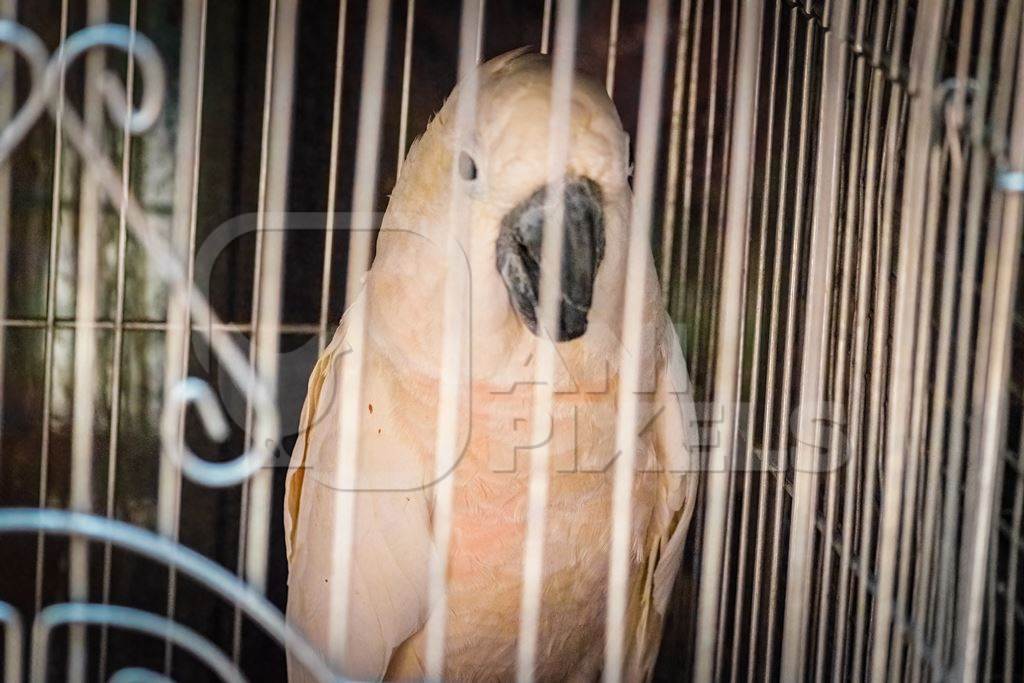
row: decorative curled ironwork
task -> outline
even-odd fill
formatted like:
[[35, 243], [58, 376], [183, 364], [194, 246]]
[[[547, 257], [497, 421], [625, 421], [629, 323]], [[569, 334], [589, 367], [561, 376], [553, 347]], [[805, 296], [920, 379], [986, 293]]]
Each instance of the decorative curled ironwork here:
[[3, 624], [4, 632], [3, 642], [5, 662], [3, 672], [5, 681], [22, 681], [22, 653], [23, 631], [22, 620], [17, 610], [8, 603], [0, 601], [0, 624]]
[[109, 679], [108, 683], [170, 683], [172, 679], [151, 670], [139, 667], [129, 667], [115, 672]]
[[[106, 157], [100, 142], [90, 135], [79, 114], [66, 106], [56, 115], [62, 79], [68, 64], [95, 48], [114, 48], [125, 52], [137, 63], [145, 86], [138, 108], [131, 108], [119, 76], [107, 70], [96, 81], [111, 120], [132, 135], [144, 132], [157, 123], [162, 109], [166, 80], [161, 59], [151, 40], [123, 26], [99, 24], [71, 35], [52, 56], [35, 33], [15, 22], [0, 19], [0, 46], [9, 46], [26, 63], [30, 89], [23, 105], [0, 131], [0, 164], [5, 163], [46, 109], [87, 164], [99, 189], [113, 206], [124, 211], [127, 224], [162, 278], [185, 300], [194, 319], [202, 322], [199, 331], [237, 387], [251, 397], [255, 418], [261, 425], [261, 433], [277, 435], [279, 418], [268, 383], [253, 371], [245, 354], [225, 335], [213, 335], [220, 322], [203, 295], [193, 290], [182, 259], [133, 195], [124, 193], [118, 170]], [[232, 603], [281, 644], [317, 680], [337, 680], [335, 675], [317, 652], [266, 597], [211, 560], [167, 538], [128, 524], [98, 516], [54, 510], [0, 509], [0, 534], [22, 532], [73, 535], [116, 545], [179, 570]], [[162, 456], [171, 458], [190, 479], [204, 485], [219, 487], [241, 483], [269, 461], [274, 444], [263, 442], [226, 463], [205, 462], [182, 443], [178, 428], [184, 410], [194, 404], [205, 430], [216, 441], [228, 438], [228, 424], [209, 384], [191, 376], [169, 390], [161, 421]], [[244, 681], [242, 674], [218, 648], [194, 632], [167, 618], [126, 607], [72, 603], [49, 606], [37, 615], [32, 627], [31, 680], [45, 680], [49, 635], [54, 627], [67, 624], [90, 624], [130, 629], [166, 639], [194, 655], [225, 681]], [[12, 606], [0, 600], [0, 626], [6, 655], [3, 672], [5, 680], [22, 680], [23, 619]], [[111, 681], [167, 680], [148, 669], [128, 668], [115, 673]]]
[[[192, 655], [215, 673], [220, 679], [229, 683], [245, 683], [245, 678], [234, 663], [214, 644], [191, 629], [169, 619], [140, 610], [119, 606], [73, 603], [64, 603], [48, 606], [39, 613], [33, 624], [30, 681], [47, 681], [48, 650], [52, 631], [59, 626], [75, 624], [96, 625], [121, 628], [164, 639]], [[168, 680], [148, 670], [134, 668], [122, 670], [114, 675], [110, 680], [135, 681]]]
[[996, 184], [998, 189], [1004, 192], [1015, 193], [1024, 193], [1024, 170], [1016, 170], [1002, 169], [997, 173], [996, 180]]
[[[324, 681], [339, 680], [319, 654], [297, 630], [287, 622], [281, 612], [261, 594], [236, 576], [206, 557], [169, 539], [127, 523], [93, 515], [62, 510], [13, 508], [0, 512], [0, 534], [42, 532], [55, 535], [73, 535], [111, 544], [174, 568], [236, 606], [289, 652], [298, 664], [317, 680]], [[51, 621], [98, 624], [129, 628], [169, 638], [176, 644], [181, 644], [174, 638], [183, 634], [179, 631], [171, 632], [174, 623], [155, 615], [126, 608], [99, 605], [65, 604], [46, 608], [38, 617], [33, 629], [33, 653], [46, 646], [38, 640], [48, 632], [39, 625], [44, 616]], [[12, 624], [16, 625], [20, 636], [20, 621], [12, 610], [13, 618], [5, 619], [4, 603], [0, 603], [0, 621], [6, 621], [10, 638]], [[33, 671], [39, 671], [39, 666], [33, 656]], [[64, 611], [51, 612], [56, 606]], [[186, 648], [196, 644], [190, 641]]]
[[[133, 134], [144, 132], [157, 121], [162, 107], [166, 79], [159, 54], [149, 38], [121, 26], [106, 24], [89, 27], [70, 36], [52, 57], [36, 34], [13, 21], [1, 20], [0, 25], [0, 45], [10, 45], [26, 62], [31, 83], [30, 93], [22, 107], [0, 134], [0, 164], [4, 163], [46, 108], [55, 119], [60, 81], [68, 63], [92, 49], [107, 47], [121, 50], [132, 56], [139, 66], [145, 86], [139, 108], [128, 110], [125, 91], [116, 73], [105, 71], [98, 82], [110, 119]], [[133, 195], [124, 193], [118, 171], [106, 157], [99, 143], [89, 134], [78, 113], [65, 106], [59, 121], [68, 139], [86, 161], [101, 191], [112, 205], [124, 211], [128, 227], [145, 250], [160, 276], [182, 295], [194, 319], [202, 323], [197, 329], [241, 392], [251, 398], [255, 419], [263, 428], [258, 433], [278, 435], [279, 418], [268, 383], [252, 369], [246, 356], [229, 337], [210, 332], [221, 324], [206, 298], [192, 287], [182, 260]], [[187, 478], [209, 487], [225, 487], [241, 483], [270, 462], [275, 444], [264, 439], [228, 462], [216, 463], [199, 458], [180, 438], [179, 427], [182, 413], [195, 403], [205, 431], [214, 441], [223, 441], [228, 434], [223, 411], [206, 382], [192, 376], [170, 390], [161, 418], [161, 438], [164, 455], [172, 459]]]

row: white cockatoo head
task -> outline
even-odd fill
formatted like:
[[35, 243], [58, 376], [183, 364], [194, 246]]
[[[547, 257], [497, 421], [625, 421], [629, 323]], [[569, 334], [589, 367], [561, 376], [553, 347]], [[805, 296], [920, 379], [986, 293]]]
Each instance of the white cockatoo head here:
[[[475, 125], [467, 133], [455, 130], [461, 86], [456, 88], [420, 139], [413, 144], [393, 193], [381, 231], [372, 275], [385, 290], [400, 289], [413, 317], [432, 301], [433, 311], [442, 309], [446, 241], [453, 226], [461, 228], [460, 244], [469, 272], [471, 317], [476, 348], [484, 338], [495, 360], [535, 342], [538, 330], [539, 280], [549, 166], [553, 100], [551, 59], [519, 50], [496, 58], [478, 67]], [[619, 329], [630, 203], [628, 141], [615, 107], [602, 86], [592, 79], [577, 74], [572, 85], [565, 172], [559, 183], [564, 199], [561, 287], [557, 327], [547, 332], [557, 342], [584, 343], [595, 324], [606, 332]], [[423, 321], [415, 335], [419, 343], [439, 333], [440, 321]]]

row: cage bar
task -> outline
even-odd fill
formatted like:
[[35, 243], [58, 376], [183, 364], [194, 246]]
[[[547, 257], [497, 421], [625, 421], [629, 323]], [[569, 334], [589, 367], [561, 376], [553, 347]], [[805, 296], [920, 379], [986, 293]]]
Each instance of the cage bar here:
[[[656, 0], [640, 11], [630, 3], [535, 0], [519, 10], [554, 66], [547, 222], [560, 225], [570, 94], [576, 68], [595, 70], [636, 142], [623, 346], [638, 346], [644, 249], [653, 247], [661, 289], [703, 406], [701, 496], [658, 663], [658, 676], [704, 680], [1014, 679], [1024, 667], [1024, 389], [1024, 312], [1019, 281], [1024, 161], [1024, 1], [820, 0], [712, 3]], [[117, 4], [128, 20], [127, 42], [77, 51], [83, 28], [106, 21], [107, 1], [41, 4], [0, 0], [0, 19], [40, 34], [50, 55], [52, 119], [30, 130], [0, 165], [0, 531], [29, 534], [35, 548], [0, 579], [5, 676], [20, 679], [24, 644], [36, 673], [58, 667], [70, 679], [190, 674], [175, 649], [231, 652], [207, 661], [283, 674], [280, 661], [248, 641], [250, 619], [323, 679], [331, 674], [304, 640], [284, 626], [274, 486], [273, 455], [290, 444], [284, 337], [297, 337], [324, 353], [339, 304], [347, 308], [346, 398], [362, 395], [361, 347], [367, 331], [358, 296], [373, 254], [374, 214], [415, 137], [456, 81], [464, 83], [455, 128], [465, 136], [475, 116], [474, 67], [513, 39], [508, 4], [466, 0], [459, 15], [405, 1], [405, 24], [391, 21], [391, 2], [337, 3], [338, 23], [323, 28], [295, 2]], [[445, 676], [448, 554], [452, 541], [453, 491], [467, 341], [460, 301], [465, 285], [450, 268], [434, 465], [439, 481], [430, 488], [434, 545], [425, 669], [431, 679]], [[542, 615], [550, 455], [546, 430], [553, 401], [555, 346], [548, 342], [534, 361], [533, 428], [526, 535], [516, 648], [518, 681], [532, 681], [546, 653]], [[628, 655], [631, 507], [637, 358], [624, 353], [618, 403], [614, 496], [603, 632], [604, 680], [622, 680]], [[259, 231], [226, 268], [237, 307], [220, 319], [219, 291], [199, 291], [194, 264], [211, 207], [199, 168], [235, 181], [234, 210], [255, 203]], [[193, 334], [205, 338], [240, 393], [243, 455], [200, 459], [185, 441], [188, 408], [212, 436], [219, 412], [213, 388], [189, 376]], [[148, 206], [141, 198], [155, 164], [124, 111], [150, 95], [145, 46], [155, 44], [178, 64], [171, 101], [154, 136], [169, 149], [159, 160], [174, 191], [171, 206]], [[332, 524], [331, 661], [342, 661], [350, 642], [354, 495], [340, 495]], [[228, 570], [186, 548], [192, 511], [180, 509], [184, 477], [202, 487], [231, 489], [208, 533], [223, 543]], [[114, 603], [143, 589], [117, 587], [117, 547], [158, 562], [161, 609], [146, 617]], [[4, 127], [37, 90], [26, 52], [6, 41], [0, 48], [0, 122]], [[144, 435], [126, 433], [135, 418], [160, 425], [158, 482], [142, 486], [124, 471]], [[337, 488], [358, 483], [360, 399], [342, 407]], [[231, 618], [191, 631], [181, 573], [220, 594]], [[291, 238], [285, 212], [314, 196], [326, 207], [323, 239], [313, 248]], [[207, 42], [208, 19], [237, 18], [230, 29], [267, 63], [228, 65], [218, 41]], [[138, 649], [138, 668], [109, 671], [121, 657], [107, 631], [133, 626], [157, 643], [157, 654]], [[225, 163], [201, 132], [228, 102], [239, 158]], [[167, 311], [150, 316], [132, 308], [133, 288], [169, 279]], [[542, 317], [550, 319], [560, 282], [542, 272]], [[321, 277], [308, 299], [289, 290], [305, 268]], [[560, 230], [545, 230], [544, 262], [560, 263]], [[155, 400], [137, 406], [127, 399], [143, 375]], [[138, 332], [157, 340], [136, 361], [128, 342]], [[451, 238], [473, 239], [454, 201]], [[350, 206], [356, 220], [343, 232], [337, 208]], [[67, 644], [44, 639], [66, 624]], [[151, 17], [170, 7], [165, 27]]]

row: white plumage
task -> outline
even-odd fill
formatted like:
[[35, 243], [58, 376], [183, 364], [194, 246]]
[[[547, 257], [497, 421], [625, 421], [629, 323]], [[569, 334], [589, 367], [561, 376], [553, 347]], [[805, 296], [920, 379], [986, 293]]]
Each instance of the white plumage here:
[[[465, 247], [471, 278], [471, 383], [459, 408], [461, 459], [454, 473], [454, 515], [449, 564], [445, 678], [453, 680], [509, 680], [514, 674], [531, 431], [533, 361], [541, 339], [529, 330], [496, 263], [496, 244], [511, 211], [545, 184], [552, 75], [547, 57], [517, 51], [481, 66], [472, 154], [478, 176], [452, 187], [451, 165], [460, 157], [453, 129], [457, 89], [410, 151], [389, 203], [365, 285], [312, 374], [287, 484], [285, 519], [290, 572], [288, 615], [319, 647], [326, 649], [334, 508], [341, 495], [355, 496], [355, 539], [348, 654], [345, 662], [327, 653], [346, 675], [366, 679], [422, 677], [428, 601], [435, 435], [442, 340], [446, 242], [451, 192], [467, 192], [471, 240]], [[599, 188], [604, 246], [582, 337], [558, 343], [541, 621], [537, 679], [594, 678], [602, 664], [618, 382], [627, 233], [630, 211], [628, 141], [611, 101], [597, 83], [579, 76], [573, 86], [567, 178], [587, 178]], [[648, 679], [660, 640], [665, 610], [679, 564], [697, 489], [690, 458], [697, 434], [685, 365], [648, 256], [645, 283], [642, 346], [638, 350], [646, 393], [641, 395], [630, 580], [627, 679]], [[339, 395], [348, 358], [346, 331], [352, 315], [366, 316], [358, 493], [341, 493], [327, 486], [340, 462], [355, 455], [338, 451], [340, 412], [348, 397]], [[293, 663], [290, 676], [302, 675]]]

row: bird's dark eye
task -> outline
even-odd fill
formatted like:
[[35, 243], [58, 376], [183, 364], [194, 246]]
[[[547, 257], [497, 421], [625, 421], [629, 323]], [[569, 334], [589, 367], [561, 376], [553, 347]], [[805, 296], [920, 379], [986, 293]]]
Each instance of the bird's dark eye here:
[[470, 181], [476, 179], [477, 175], [477, 167], [472, 157], [464, 151], [461, 151], [459, 157], [459, 172], [461, 177], [465, 180]]

